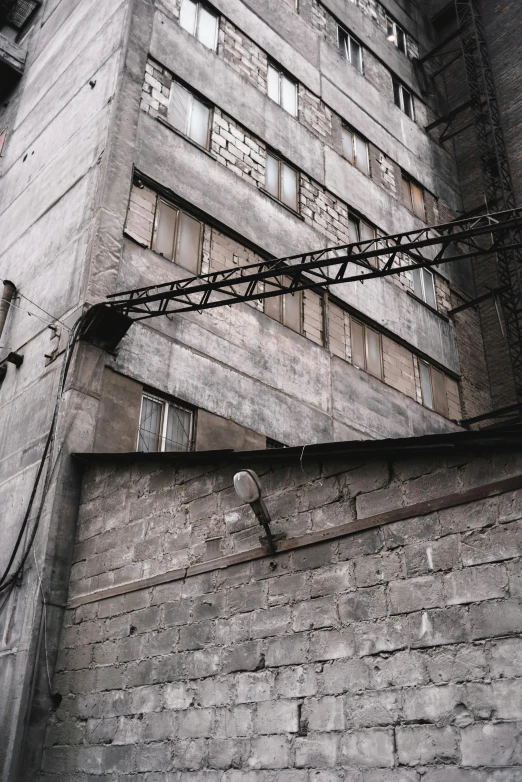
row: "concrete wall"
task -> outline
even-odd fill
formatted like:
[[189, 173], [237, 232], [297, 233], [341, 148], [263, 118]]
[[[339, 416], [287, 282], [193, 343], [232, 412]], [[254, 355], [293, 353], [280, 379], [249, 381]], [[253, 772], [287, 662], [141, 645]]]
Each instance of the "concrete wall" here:
[[[249, 507], [239, 506], [231, 483], [236, 464], [184, 467], [147, 463], [90, 465], [85, 473], [69, 599], [53, 686], [64, 698], [49, 720], [40, 781], [124, 778], [248, 782], [333, 780], [435, 782], [443, 779], [504, 782], [520, 778], [522, 612], [520, 570], [522, 550], [522, 493], [506, 485], [483, 485], [518, 475], [511, 487], [522, 485], [520, 456], [507, 452], [477, 457], [457, 449], [450, 459], [419, 454], [400, 460], [330, 458], [321, 464], [312, 458], [269, 467], [244, 462], [261, 472], [274, 531], [286, 534], [283, 553], [267, 557], [259, 547], [259, 528]], [[372, 518], [373, 528], [357, 532], [357, 525]]]
[[[82, 298], [90, 248], [96, 229], [96, 200], [120, 67], [127, 6], [126, 0], [108, 0], [104, 2], [67, 0], [44, 3], [29, 39], [25, 75], [16, 89], [2, 100], [0, 125], [8, 124], [8, 136], [0, 162], [0, 279], [10, 278], [25, 298], [16, 298], [1, 339], [0, 359], [11, 349], [25, 356], [20, 370], [10, 365], [0, 393], [0, 502], [2, 522], [0, 572], [4, 569], [22, 521], [55, 402], [60, 361], [46, 365], [45, 353], [52, 353], [57, 343], [47, 326], [60, 317], [70, 327], [76, 318]], [[0, 746], [0, 779], [13, 779], [27, 717], [26, 710], [36, 660], [41, 621], [41, 604], [31, 555], [21, 585], [2, 609], [0, 624], [13, 630], [2, 635], [0, 666]], [[54, 544], [51, 518], [44, 516], [36, 543], [36, 552], [49, 589], [51, 585], [47, 578], [47, 554]], [[76, 418], [78, 423], [87, 404], [76, 397]], [[53, 626], [55, 609], [50, 610], [49, 623]], [[56, 324], [63, 337], [68, 328]], [[53, 562], [54, 572], [59, 573], [58, 562]], [[53, 507], [53, 490], [47, 505]]]

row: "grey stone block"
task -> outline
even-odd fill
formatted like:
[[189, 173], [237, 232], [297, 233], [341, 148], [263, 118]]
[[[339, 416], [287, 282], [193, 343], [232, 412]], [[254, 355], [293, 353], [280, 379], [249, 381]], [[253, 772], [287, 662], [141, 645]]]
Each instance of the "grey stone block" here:
[[378, 586], [364, 589], [360, 589], [355, 592], [341, 596], [339, 603], [339, 615], [343, 624], [351, 624], [355, 622], [384, 617], [387, 613], [385, 586]]
[[307, 699], [303, 705], [302, 716], [302, 720], [306, 722], [309, 730], [313, 732], [323, 732], [340, 731], [344, 730], [345, 725], [344, 706], [344, 697], [327, 696], [317, 699]]
[[297, 634], [269, 640], [266, 653], [266, 666], [273, 667], [284, 665], [290, 665], [301, 664], [307, 661], [308, 637], [306, 633], [295, 633]]
[[348, 694], [345, 698], [345, 705], [346, 723], [349, 728], [365, 728], [392, 725], [400, 720], [400, 716], [402, 697], [398, 690], [382, 692], [371, 692], [358, 695]]
[[312, 573], [311, 588], [311, 596], [316, 597], [333, 594], [339, 594], [347, 591], [353, 589], [355, 585], [352, 570], [352, 566], [350, 562], [342, 562], [320, 570], [317, 570]]
[[464, 608], [454, 607], [446, 609], [436, 609], [419, 613], [411, 614], [408, 619], [412, 646], [417, 648], [435, 646], [446, 644], [459, 643], [469, 640], [471, 636], [469, 628], [470, 624], [470, 618]]
[[337, 607], [332, 597], [324, 597], [301, 602], [296, 605], [294, 609], [293, 628], [295, 632], [306, 630], [318, 629], [338, 625]]
[[290, 632], [291, 626], [291, 612], [289, 606], [274, 606], [276, 607], [255, 611], [252, 616], [250, 625], [253, 638], [258, 638], [285, 634]]
[[358, 519], [365, 518], [394, 510], [401, 507], [404, 503], [401, 489], [398, 485], [393, 487], [382, 489], [366, 494], [359, 495], [356, 499], [356, 511]]
[[264, 667], [265, 661], [262, 642], [258, 641], [251, 641], [241, 644], [237, 644], [224, 652], [222, 669], [224, 673], [229, 673], [239, 671], [254, 671]]
[[343, 763], [347, 765], [366, 768], [377, 767], [393, 768], [394, 764], [394, 740], [392, 731], [379, 729], [369, 729], [345, 734], [341, 741], [341, 755]]
[[474, 565], [504, 560], [522, 556], [522, 525], [516, 522], [504, 525], [493, 527], [484, 531], [468, 533], [462, 540], [462, 561], [465, 566]]
[[469, 617], [470, 637], [474, 639], [487, 638], [493, 638], [499, 636], [522, 632], [522, 598], [513, 598], [502, 602], [492, 601], [470, 606]]
[[296, 739], [295, 746], [295, 762], [297, 767], [309, 767], [314, 769], [321, 768], [327, 768], [336, 766], [339, 749], [339, 740], [338, 736], [330, 734], [316, 733], [308, 736]]
[[381, 689], [389, 687], [409, 687], [422, 685], [428, 683], [428, 674], [426, 670], [426, 663], [424, 657], [420, 652], [410, 651], [398, 651], [390, 656], [384, 655], [366, 660], [372, 689]]
[[383, 548], [383, 534], [382, 529], [376, 528], [351, 535], [344, 539], [341, 539], [339, 543], [339, 560], [345, 560], [353, 559], [370, 554], [375, 554]]
[[450, 727], [441, 728], [430, 726], [420, 727], [397, 727], [396, 734], [397, 748], [399, 763], [412, 766], [455, 762], [459, 760], [458, 731]]
[[427, 575], [433, 572], [450, 570], [459, 566], [460, 560], [460, 535], [449, 535], [438, 540], [430, 540], [420, 543], [409, 545], [404, 548], [404, 560], [408, 577]]
[[313, 661], [327, 661], [342, 658], [347, 658], [353, 656], [355, 648], [353, 632], [351, 628], [345, 628], [340, 630], [326, 630], [313, 632], [310, 636], [309, 658]]
[[356, 660], [343, 661], [335, 660], [324, 665], [322, 670], [318, 677], [318, 691], [322, 694], [339, 694], [347, 692], [357, 692], [365, 689], [369, 687], [369, 683], [368, 668], [363, 660], [356, 659]]
[[282, 736], [263, 736], [252, 740], [251, 745], [250, 754], [248, 760], [248, 766], [253, 769], [275, 769], [288, 768], [290, 764], [290, 749], [288, 739]]
[[483, 766], [492, 768], [497, 767], [516, 766], [522, 764], [522, 736], [519, 724], [513, 723], [496, 724], [486, 723], [479, 723], [463, 729], [461, 737], [461, 748], [462, 758], [461, 762], [464, 767], [470, 767], [479, 768]]
[[399, 521], [386, 525], [383, 528], [385, 542], [388, 548], [394, 548], [415, 543], [419, 541], [430, 540], [439, 536], [439, 522], [438, 515], [434, 513]]
[[444, 603], [442, 595], [442, 579], [436, 576], [425, 576], [411, 579], [391, 582], [388, 589], [388, 593], [390, 609], [390, 613], [394, 614], [409, 613], [416, 611], [423, 608], [430, 608], [442, 606]]
[[506, 569], [498, 565], [471, 567], [450, 573], [444, 577], [444, 589], [445, 601], [447, 605], [452, 605], [476, 602], [507, 596], [508, 580]]
[[274, 700], [276, 701], [262, 702], [257, 705], [257, 713], [254, 722], [254, 732], [262, 735], [267, 734], [285, 734], [296, 733], [298, 730], [298, 710], [297, 701], [293, 700]]
[[357, 623], [354, 627], [355, 643], [357, 654], [361, 657], [368, 655], [372, 655], [381, 652], [391, 652], [404, 648], [410, 644], [410, 634], [407, 619], [395, 618], [391, 618], [372, 622]]
[[359, 558], [354, 561], [354, 568], [355, 582], [358, 587], [367, 587], [385, 583], [399, 578], [403, 575], [402, 563], [401, 556], [396, 552], [393, 551], [389, 552], [385, 552], [380, 555], [363, 557]]

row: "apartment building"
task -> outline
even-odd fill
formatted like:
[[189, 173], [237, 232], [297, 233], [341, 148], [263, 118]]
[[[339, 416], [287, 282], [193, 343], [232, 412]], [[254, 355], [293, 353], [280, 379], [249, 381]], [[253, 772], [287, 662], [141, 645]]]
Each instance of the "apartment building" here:
[[[32, 730], [47, 707], [46, 696], [34, 697], [37, 662], [42, 660], [44, 637], [58, 639], [67, 597], [81, 478], [71, 453], [142, 453], [269, 449], [320, 443], [449, 434], [461, 431], [462, 422], [492, 410], [492, 398], [507, 404], [513, 391], [496, 320], [475, 307], [453, 315], [451, 311], [477, 296], [473, 266], [460, 262], [186, 314], [135, 322], [114, 352], [81, 341], [75, 347], [63, 393], [58, 393], [70, 334], [85, 309], [113, 294], [259, 262], [422, 229], [459, 218], [477, 205], [469, 190], [472, 151], [444, 142], [425, 129], [447, 110], [447, 98], [462, 78], [425, 90], [417, 62], [439, 42], [452, 11], [443, 3], [429, 8], [410, 0], [95, 0], [0, 0], [0, 270], [15, 289], [1, 337], [0, 371], [2, 566], [11, 568], [10, 553], [28, 522], [37, 519], [38, 531], [17, 586], [6, 593], [0, 627], [0, 690], [8, 694], [2, 707], [3, 779], [17, 779], [22, 745], [36, 768], [41, 744]], [[40, 599], [41, 575], [51, 591], [44, 631]], [[31, 498], [43, 451], [51, 467]], [[486, 9], [495, 36], [501, 37], [499, 18]], [[501, 97], [508, 107], [512, 80]], [[510, 151], [516, 149], [516, 133], [509, 139]]]

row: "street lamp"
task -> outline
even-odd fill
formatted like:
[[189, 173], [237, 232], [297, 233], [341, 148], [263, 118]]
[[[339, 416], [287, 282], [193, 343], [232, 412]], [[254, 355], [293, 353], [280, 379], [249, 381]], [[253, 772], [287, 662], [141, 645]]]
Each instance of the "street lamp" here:
[[233, 480], [236, 493], [241, 501], [250, 505], [255, 515], [266, 534], [269, 551], [272, 555], [276, 552], [275, 544], [270, 527], [271, 519], [262, 496], [262, 489], [260, 480], [256, 473], [252, 470], [242, 470], [235, 474]]

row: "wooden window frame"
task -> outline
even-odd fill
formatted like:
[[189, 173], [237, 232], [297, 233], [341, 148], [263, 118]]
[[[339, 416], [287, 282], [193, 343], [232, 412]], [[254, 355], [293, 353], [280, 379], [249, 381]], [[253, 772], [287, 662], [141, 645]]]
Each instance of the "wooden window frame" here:
[[[270, 95], [268, 91], [268, 81], [267, 84], [267, 94], [268, 98], [278, 105], [289, 114], [297, 119], [299, 110], [298, 95], [298, 82], [273, 61], [269, 60], [268, 63], [268, 69], [271, 69], [277, 73], [278, 81], [278, 98], [277, 100]], [[287, 110], [283, 105], [283, 79], [285, 79], [295, 87], [295, 113]]]
[[[367, 176], [370, 176], [370, 166], [369, 143], [365, 138], [351, 127], [344, 122], [342, 126], [343, 142], [343, 157], [353, 166], [362, 173]], [[358, 164], [358, 160], [356, 139], [358, 139], [365, 145], [366, 151], [366, 168], [361, 168]], [[344, 153], [344, 137], [345, 133], [351, 135], [352, 156], [350, 160]]]
[[[343, 56], [359, 73], [364, 74], [364, 67], [363, 46], [355, 37], [339, 24], [338, 27], [338, 47]], [[354, 64], [352, 57], [352, 44], [354, 44], [358, 47], [359, 53], [359, 61], [358, 65]]]
[[[159, 194], [157, 194], [154, 214], [153, 227], [151, 241], [151, 249], [159, 255], [184, 269], [191, 271], [179, 263], [178, 259], [181, 219], [183, 213], [200, 224], [200, 232], [197, 255], [198, 259], [198, 269], [194, 272], [195, 276], [201, 272], [202, 248], [203, 244], [204, 222], [186, 210]], [[159, 216], [159, 206], [160, 202], [164, 203], [171, 209], [176, 210], [177, 214], [175, 231], [173, 243], [173, 257], [171, 258], [158, 251], [155, 247]]]
[[[191, 32], [181, 25], [181, 8], [184, 0], [181, 0], [180, 7], [180, 25], [187, 33], [191, 35], [203, 45], [211, 51], [217, 52], [219, 37], [219, 28], [220, 14], [212, 7], [207, 3], [200, 0], [191, 0], [196, 7], [195, 27], [194, 32]], [[213, 47], [208, 47], [198, 36], [198, 27], [201, 8], [203, 8], [210, 14], [216, 18], [216, 29]]]
[[[422, 380], [421, 367], [419, 367], [419, 372], [421, 380], [421, 390], [423, 406], [439, 414], [446, 418], [449, 418], [449, 409], [445, 384], [445, 377], [444, 373], [434, 367], [426, 361], [422, 359], [419, 359], [419, 364], [427, 368], [429, 372], [430, 389], [432, 405], [427, 404], [425, 397], [424, 389]], [[437, 372], [440, 376], [444, 385], [444, 394], [445, 402], [442, 409], [437, 407], [436, 402], [436, 395], [437, 397], [434, 381], [434, 372]]]
[[[421, 220], [427, 222], [426, 208], [425, 189], [418, 183], [406, 174], [403, 171], [402, 176], [403, 200], [403, 204]], [[422, 197], [422, 203], [423, 211], [422, 215], [418, 214], [415, 210], [413, 192], [412, 187], [416, 187]], [[406, 202], [404, 190], [407, 185], [409, 196], [407, 204]]]
[[[289, 209], [293, 212], [299, 214], [300, 182], [299, 171], [277, 155], [267, 150], [267, 158], [270, 157], [276, 161], [278, 165], [278, 194], [277, 196], [269, 191], [266, 186], [266, 168], [265, 171], [265, 186], [264, 190], [273, 198]], [[282, 200], [283, 188], [283, 167], [285, 166], [295, 173], [296, 177], [296, 208], [293, 207], [286, 203]]]
[[[164, 397], [152, 391], [144, 389], [142, 393], [140, 408], [137, 439], [136, 442], [136, 451], [141, 453], [162, 453], [166, 452], [165, 447], [167, 441], [166, 434], [170, 408], [176, 408], [190, 414], [190, 431], [188, 439], [188, 449], [178, 452], [189, 452], [194, 449], [195, 439], [195, 409], [178, 401]], [[159, 443], [159, 449], [156, 451], [138, 451], [140, 443], [141, 429], [141, 421], [144, 399], [149, 399], [161, 405], [161, 414], [160, 431], [158, 435]]]
[[[419, 296], [423, 302], [434, 309], [438, 309], [437, 304], [437, 300], [435, 280], [435, 276], [433, 272], [429, 269], [421, 268], [413, 271], [413, 275], [417, 271], [419, 274], [419, 278], [421, 290], [421, 296]], [[433, 289], [433, 295], [434, 305], [429, 304], [426, 293], [425, 280], [425, 274], [429, 274], [432, 283]], [[418, 294], [414, 290], [414, 294], [418, 296]]]
[[[284, 293], [277, 297], [271, 297], [268, 299], [264, 299], [263, 310], [264, 313], [273, 320], [280, 323], [286, 327], [299, 334], [303, 334], [304, 316], [304, 300], [303, 291], [297, 291], [293, 293]], [[299, 328], [296, 329], [285, 321], [286, 308], [285, 306], [288, 296], [295, 296], [299, 297]], [[278, 304], [278, 317], [275, 317], [267, 312], [265, 305], [268, 301]]]
[[[395, 105], [409, 118], [413, 121], [415, 121], [415, 106], [413, 93], [400, 81], [394, 77], [392, 77], [393, 82], [394, 100]], [[409, 95], [411, 108], [411, 115], [406, 109], [406, 103], [404, 99], [405, 94]]]
[[[353, 349], [352, 352], [352, 365], [364, 371], [379, 380], [384, 381], [383, 350], [382, 337], [382, 333], [375, 328], [367, 324], [363, 321], [350, 315], [350, 331], [353, 332], [352, 325], [354, 322], [363, 329], [364, 355], [364, 367], [358, 367], [353, 361]], [[376, 375], [368, 371], [368, 341], [366, 335], [368, 329], [377, 334], [379, 338], [380, 366], [380, 375]]]
[[[386, 16], [387, 28], [387, 40], [391, 42], [403, 53], [408, 57], [408, 49], [407, 34], [403, 27], [393, 20], [390, 16]], [[404, 48], [400, 45], [398, 32], [399, 30], [402, 35], [404, 43]]]
[[[169, 108], [167, 116], [168, 124], [178, 133], [188, 139], [192, 143], [208, 152], [210, 150], [212, 130], [214, 106], [201, 98], [177, 79], [173, 79], [171, 85], [169, 97]], [[177, 85], [189, 95], [189, 109], [187, 113], [185, 130], [183, 131], [176, 127], [170, 120], [170, 104], [173, 94], [173, 85]], [[205, 145], [202, 145], [191, 136], [189, 135], [193, 109], [194, 105], [194, 100], [208, 109], [209, 113]]]

